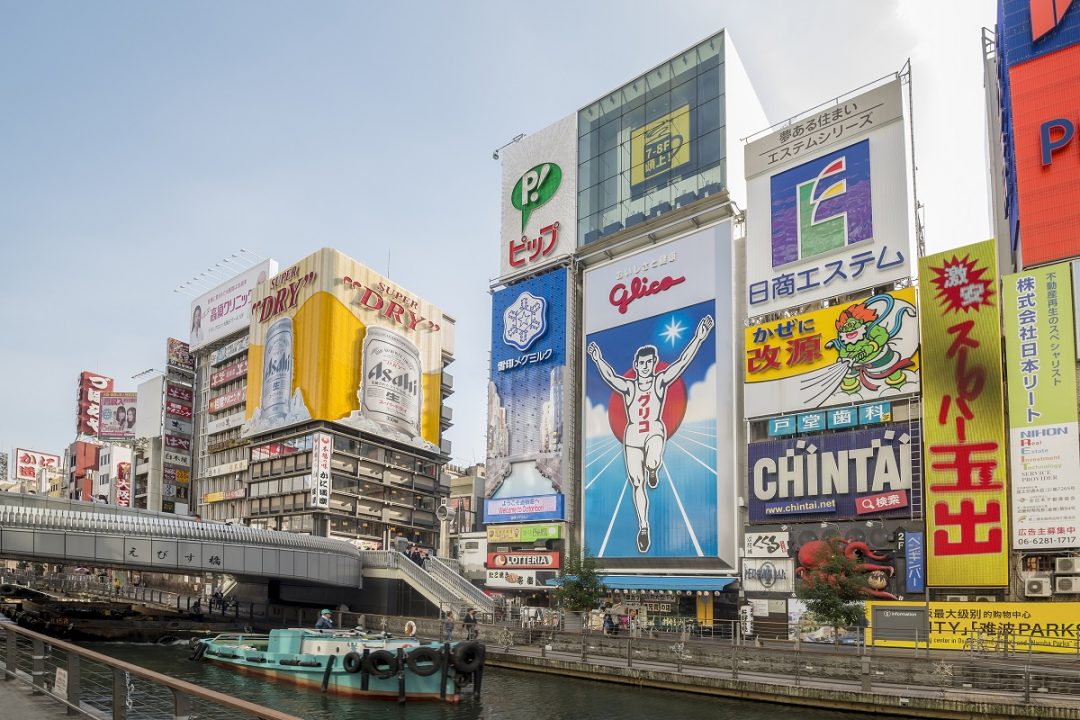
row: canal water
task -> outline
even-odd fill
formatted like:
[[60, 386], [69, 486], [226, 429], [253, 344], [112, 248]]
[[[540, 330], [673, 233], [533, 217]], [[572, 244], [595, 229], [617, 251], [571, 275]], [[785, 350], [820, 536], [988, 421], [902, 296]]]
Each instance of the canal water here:
[[658, 719], [669, 720], [846, 720], [868, 720], [873, 716], [726, 699], [491, 668], [485, 670], [481, 698], [475, 700], [470, 696], [459, 705], [419, 702], [403, 704], [382, 700], [346, 699], [261, 680], [188, 658], [191, 652], [186, 643], [168, 646], [113, 643], [81, 643], [91, 649], [208, 688], [283, 711], [308, 720], [333, 720], [374, 717], [384, 720], [598, 720]]

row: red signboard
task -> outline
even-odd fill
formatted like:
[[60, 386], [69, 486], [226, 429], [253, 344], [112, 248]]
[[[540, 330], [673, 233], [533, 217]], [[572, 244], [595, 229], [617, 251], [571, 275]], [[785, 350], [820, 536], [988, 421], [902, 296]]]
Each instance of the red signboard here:
[[210, 388], [216, 388], [226, 384], [231, 381], [246, 375], [248, 366], [249, 365], [246, 357], [237, 362], [229, 365], [211, 374], [210, 379]]
[[1021, 257], [1023, 267], [1043, 264], [1080, 255], [1080, 235], [1075, 231], [1080, 224], [1080, 82], [1080, 44], [1014, 66], [1009, 70], [1014, 134]]
[[61, 464], [60, 456], [19, 448], [15, 449], [15, 481], [36, 481], [39, 470], [50, 468], [59, 468]]
[[166, 393], [167, 397], [184, 401], [191, 402], [193, 398], [193, 393], [191, 388], [177, 385], [168, 384], [166, 388]]
[[130, 463], [126, 462], [121, 462], [117, 465], [115, 486], [116, 488], [116, 505], [119, 507], [131, 507]]
[[246, 387], [242, 387], [230, 391], [211, 400], [209, 404], [209, 409], [211, 413], [217, 413], [236, 406], [245, 402], [246, 398]]
[[192, 419], [192, 408], [188, 406], [170, 400], [166, 400], [165, 405], [166, 414], [176, 417], [188, 419]]
[[524, 569], [560, 569], [560, 552], [489, 552], [487, 556], [487, 569], [505, 569], [509, 568]]
[[77, 434], [96, 435], [99, 430], [100, 407], [101, 393], [113, 390], [113, 379], [90, 371], [83, 371], [79, 378], [77, 400]]

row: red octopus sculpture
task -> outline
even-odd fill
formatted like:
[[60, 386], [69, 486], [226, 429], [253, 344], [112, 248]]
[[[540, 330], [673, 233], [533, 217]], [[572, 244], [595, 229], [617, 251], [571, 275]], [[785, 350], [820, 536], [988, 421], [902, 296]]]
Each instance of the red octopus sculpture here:
[[799, 566], [796, 570], [796, 577], [809, 584], [820, 582], [835, 584], [835, 575], [826, 575], [821, 568], [833, 557], [842, 553], [847, 559], [860, 561], [855, 570], [860, 573], [869, 573], [869, 586], [861, 589], [862, 593], [871, 597], [894, 600], [898, 597], [882, 589], [887, 585], [887, 578], [893, 576], [895, 572], [892, 566], [867, 563], [863, 559], [888, 560], [887, 556], [873, 552], [865, 542], [857, 541], [839, 537], [833, 537], [823, 540], [813, 540], [802, 545], [797, 553]]

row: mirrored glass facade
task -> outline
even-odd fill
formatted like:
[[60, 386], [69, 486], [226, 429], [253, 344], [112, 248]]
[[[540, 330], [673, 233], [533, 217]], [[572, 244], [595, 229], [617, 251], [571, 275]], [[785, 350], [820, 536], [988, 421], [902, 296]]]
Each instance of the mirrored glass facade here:
[[724, 37], [723, 32], [650, 71], [579, 112], [578, 245], [584, 245], [714, 193], [726, 187], [725, 134]]

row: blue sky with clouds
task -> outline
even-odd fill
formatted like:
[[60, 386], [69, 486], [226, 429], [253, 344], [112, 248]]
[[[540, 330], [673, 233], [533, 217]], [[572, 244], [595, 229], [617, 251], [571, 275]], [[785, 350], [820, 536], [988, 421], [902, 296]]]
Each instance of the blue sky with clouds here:
[[727, 26], [771, 121], [775, 122], [897, 69], [912, 57], [920, 198], [926, 205], [928, 250], [943, 249], [988, 237], [980, 27], [993, 24], [994, 3], [873, 2], [649, 2], [606, 0], [586, 3], [557, 1], [542, 3], [181, 2], [0, 2], [0, 250], [6, 277], [1, 289], [0, 450], [18, 446], [59, 453], [73, 439], [76, 378], [84, 368], [114, 376], [120, 389], [135, 389], [131, 375], [163, 364], [166, 336], [186, 337], [189, 298], [172, 289], [240, 248], [287, 263], [330, 245], [379, 270], [393, 280], [457, 316], [455, 426], [450, 432], [457, 464], [483, 460], [490, 314], [489, 280], [498, 272], [499, 170], [491, 151], [520, 132], [533, 133], [719, 29]]

